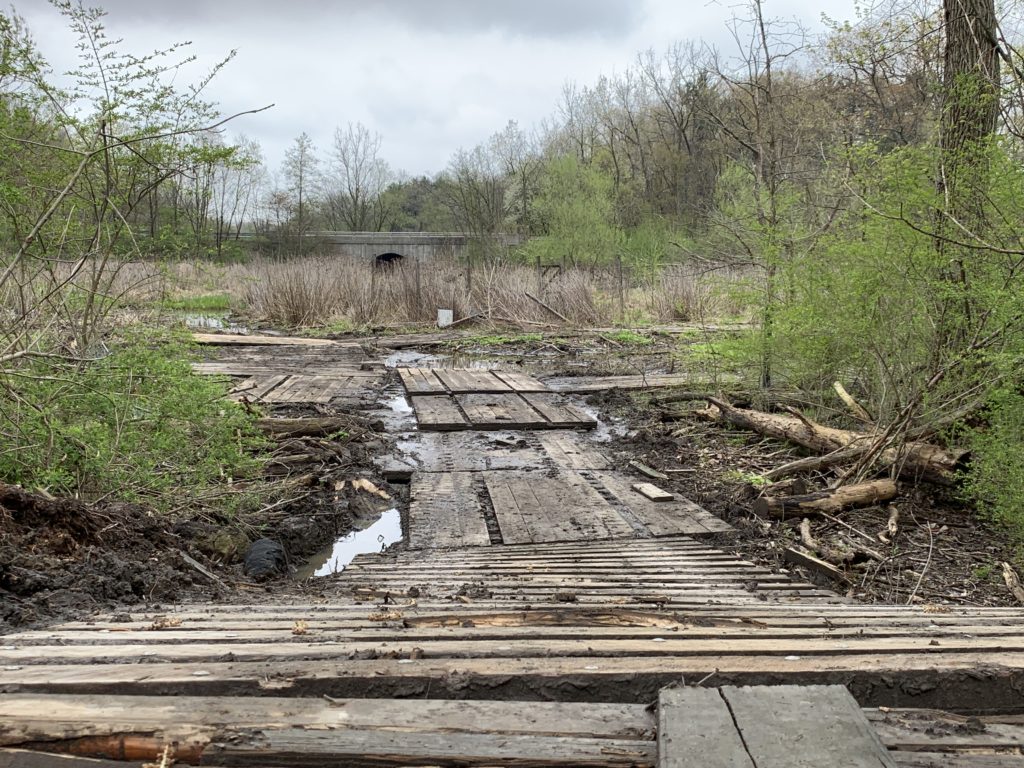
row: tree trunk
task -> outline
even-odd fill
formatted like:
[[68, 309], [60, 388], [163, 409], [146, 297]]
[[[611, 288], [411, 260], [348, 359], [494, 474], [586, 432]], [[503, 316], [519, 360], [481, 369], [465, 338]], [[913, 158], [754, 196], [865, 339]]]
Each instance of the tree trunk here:
[[780, 497], [765, 496], [756, 500], [753, 507], [755, 514], [764, 517], [810, 517], [822, 512], [833, 514], [849, 508], [871, 506], [895, 498], [898, 491], [896, 483], [888, 478], [870, 482], [796, 496]]
[[[837, 429], [814, 423], [807, 419], [785, 414], [774, 414], [737, 408], [715, 398], [709, 398], [710, 408], [695, 413], [708, 421], [724, 421], [777, 439], [789, 441], [823, 454], [848, 447], [852, 450], [847, 458], [854, 458], [873, 449], [877, 434]], [[878, 461], [884, 466], [897, 466], [901, 476], [911, 480], [922, 479], [945, 485], [953, 485], [965, 454], [950, 452], [929, 443], [908, 442], [898, 446], [885, 448], [878, 453]]]

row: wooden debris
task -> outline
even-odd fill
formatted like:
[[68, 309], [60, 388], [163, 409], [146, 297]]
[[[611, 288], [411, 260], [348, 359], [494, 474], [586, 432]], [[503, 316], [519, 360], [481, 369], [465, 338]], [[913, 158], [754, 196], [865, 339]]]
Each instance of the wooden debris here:
[[819, 558], [799, 547], [794, 546], [784, 549], [784, 556], [787, 562], [805, 567], [843, 584], [848, 584], [849, 580], [839, 568]]
[[754, 501], [753, 510], [757, 515], [764, 517], [783, 517], [789, 515], [813, 515], [821, 512], [835, 513], [848, 508], [872, 505], [895, 498], [898, 492], [897, 484], [888, 478], [869, 482], [806, 494], [786, 497], [774, 497], [764, 496]]
[[1003, 578], [1008, 588], [1018, 602], [1024, 604], [1024, 589], [1018, 576], [1010, 564], [1003, 561], [1002, 566]]
[[325, 436], [341, 432], [364, 431], [373, 431], [377, 428], [382, 428], [382, 423], [352, 415], [341, 416], [298, 418], [264, 418], [256, 420], [256, 425], [260, 430], [268, 433], [278, 438], [312, 436]]
[[372, 482], [364, 478], [359, 478], [351, 482], [353, 489], [360, 490], [379, 497], [386, 500], [392, 499], [389, 494], [378, 487]]
[[565, 323], [570, 323], [569, 319], [559, 312], [551, 307], [547, 304], [527, 291], [525, 292], [526, 297], [530, 299], [559, 319]]
[[182, 550], [178, 550], [178, 553], [184, 562], [196, 570], [204, 576], [219, 585], [226, 588], [224, 581], [207, 569], [201, 564]]
[[667, 480], [669, 479], [667, 475], [640, 462], [635, 460], [630, 460], [629, 466], [644, 475], [652, 479], [661, 480]]
[[850, 410], [853, 415], [859, 420], [872, 425], [874, 421], [870, 414], [854, 399], [839, 381], [834, 381], [833, 388], [839, 397]]
[[735, 407], [719, 398], [708, 397], [709, 408], [693, 412], [700, 418], [714, 422], [725, 422], [771, 437], [792, 442], [823, 454], [828, 454], [845, 449], [843, 458], [855, 458], [877, 450], [877, 459], [882, 466], [899, 466], [901, 476], [913, 479], [923, 479], [943, 485], [953, 485], [965, 452], [951, 452], [929, 443], [911, 442], [878, 450], [876, 434], [837, 429], [815, 423], [801, 415], [768, 413]]
[[650, 483], [637, 483], [632, 485], [633, 490], [639, 493], [652, 501], [661, 502], [671, 501], [675, 498], [673, 494], [665, 491], [658, 487]]
[[309, 347], [332, 346], [352, 346], [352, 344], [343, 345], [332, 340], [306, 337], [286, 337], [282, 336], [205, 333], [192, 333], [193, 340], [197, 343], [206, 345], [229, 346], [298, 346]]

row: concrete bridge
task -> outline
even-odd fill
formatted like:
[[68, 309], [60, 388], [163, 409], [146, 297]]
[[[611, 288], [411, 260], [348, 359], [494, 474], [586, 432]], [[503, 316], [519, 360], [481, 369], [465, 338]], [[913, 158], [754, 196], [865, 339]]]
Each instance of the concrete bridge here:
[[[408, 259], [425, 261], [440, 257], [460, 257], [472, 238], [461, 233], [417, 232], [345, 232], [323, 231], [310, 234], [323, 243], [327, 251], [337, 254], [365, 259], [375, 259], [380, 262], [389, 262]], [[498, 245], [506, 248], [521, 244], [526, 238], [520, 235], [501, 234], [493, 236]]]

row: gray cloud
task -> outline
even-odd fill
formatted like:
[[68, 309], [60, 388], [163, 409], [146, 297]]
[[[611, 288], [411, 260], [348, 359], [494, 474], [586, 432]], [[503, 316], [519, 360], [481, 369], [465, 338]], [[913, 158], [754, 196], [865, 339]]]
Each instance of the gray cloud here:
[[396, 25], [434, 32], [496, 32], [545, 38], [568, 38], [591, 35], [613, 38], [625, 37], [641, 22], [644, 2], [616, 0], [521, 0], [492, 2], [488, 0], [320, 0], [218, 0], [179, 0], [173, 3], [150, 3], [137, 0], [100, 0], [98, 4], [119, 21], [186, 23], [190, 21], [232, 23], [245, 27], [271, 20], [319, 28], [335, 26], [340, 34], [350, 25]]
[[[599, 76], [625, 71], [643, 49], [661, 50], [682, 39], [700, 39], [732, 50], [725, 24], [736, 8], [725, 0], [291, 0], [86, 0], [107, 7], [110, 38], [124, 38], [123, 50], [139, 54], [189, 39], [201, 63], [179, 74], [178, 85], [196, 79], [233, 48], [239, 56], [216, 77], [207, 94], [227, 115], [275, 102], [274, 110], [242, 118], [228, 127], [228, 133], [243, 132], [262, 143], [269, 167], [276, 169], [293, 138], [308, 131], [326, 162], [334, 128], [359, 121], [383, 136], [382, 153], [393, 166], [415, 174], [440, 171], [459, 147], [472, 148], [515, 119], [525, 130], [554, 114], [564, 82], [594, 83]], [[75, 65], [74, 39], [45, 0], [14, 0], [57, 73]], [[819, 10], [839, 18], [850, 17], [854, 0], [822, 0], [816, 11], [807, 11], [798, 0], [773, 0], [770, 9], [775, 15], [797, 15], [812, 23]]]

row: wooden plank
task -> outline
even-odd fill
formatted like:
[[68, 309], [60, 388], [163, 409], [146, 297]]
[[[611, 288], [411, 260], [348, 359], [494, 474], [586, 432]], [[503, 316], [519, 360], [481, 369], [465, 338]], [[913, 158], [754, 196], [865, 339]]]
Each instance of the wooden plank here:
[[655, 537], [684, 535], [691, 536], [700, 536], [732, 531], [732, 527], [693, 502], [681, 497], [665, 502], [654, 502], [640, 495], [633, 490], [631, 481], [625, 476], [616, 473], [604, 472], [592, 473], [610, 493], [639, 519]]
[[434, 431], [446, 431], [467, 429], [471, 426], [459, 410], [454, 400], [446, 395], [416, 395], [409, 398], [416, 415], [418, 425], [421, 430]]
[[326, 339], [303, 337], [294, 337], [259, 335], [255, 334], [247, 335], [236, 334], [204, 333], [195, 332], [191, 336], [196, 343], [207, 345], [232, 346], [285, 346], [308, 347], [359, 347], [358, 343], [352, 342], [338, 342]]
[[672, 501], [675, 496], [671, 493], [667, 492], [651, 483], [643, 482], [645, 483], [636, 483], [632, 485], [632, 489], [646, 498], [655, 502], [663, 502]]
[[429, 369], [411, 368], [402, 368], [397, 369], [408, 394], [443, 394], [447, 392], [442, 382], [435, 376], [433, 371]]
[[363, 699], [208, 697], [117, 696], [102, 698], [85, 695], [12, 694], [0, 698], [0, 722], [5, 723], [0, 735], [0, 744], [17, 744], [25, 741], [66, 739], [93, 735], [146, 733], [161, 735], [192, 732], [202, 740], [201, 733], [232, 726], [266, 729], [330, 723], [332, 729], [353, 730], [398, 729], [409, 732], [449, 731], [650, 741], [655, 721], [644, 705], [593, 703]]
[[521, 396], [529, 405], [540, 413], [552, 428], [589, 428], [596, 427], [597, 423], [595, 418], [567, 401], [560, 395], [553, 393], [525, 393]]
[[488, 734], [439, 732], [429, 733], [407, 733], [388, 731], [324, 731], [296, 728], [262, 732], [260, 739], [227, 740], [209, 745], [203, 756], [213, 764], [227, 766], [344, 766], [376, 768], [382, 765], [435, 766], [487, 766], [504, 765], [557, 766], [651, 766], [655, 760], [653, 742], [537, 736], [505, 735], [498, 738]]
[[238, 399], [244, 396], [246, 398], [254, 401], [263, 399], [273, 390], [284, 383], [290, 377], [286, 374], [277, 374], [277, 375], [261, 377], [254, 377], [246, 382], [246, 384], [251, 382], [252, 386], [243, 390], [241, 387], [237, 388], [232, 393]]
[[593, 489], [576, 473], [564, 471], [555, 473], [539, 472], [484, 472], [484, 480], [491, 498], [504, 543], [519, 543], [632, 537], [633, 532], [628, 523]]
[[[221, 661], [204, 664], [61, 664], [0, 666], [0, 688], [5, 694], [38, 692], [108, 695], [148, 695], [319, 696], [327, 689], [335, 697], [387, 696], [476, 699], [507, 695], [535, 698], [554, 695], [567, 700], [586, 701], [598, 696], [622, 702], [648, 703], [659, 688], [682, 677], [698, 681], [717, 668], [719, 677], [741, 685], [842, 681], [854, 687], [865, 705], [941, 708], [972, 706], [993, 712], [1019, 710], [1020, 686], [1024, 684], [1024, 653], [980, 654], [863, 654], [793, 658], [759, 655], [604, 657], [591, 654], [571, 657], [508, 658], [392, 659], [331, 658], [311, 660], [287, 659], [253, 662]], [[560, 684], [557, 678], [568, 678], [570, 685]], [[904, 681], [902, 686], [892, 686], [892, 679]]]
[[410, 489], [409, 524], [408, 539], [410, 549], [420, 549], [455, 545], [472, 547], [490, 545], [490, 539], [481, 504], [473, 484], [473, 473], [417, 473], [413, 474]]
[[435, 369], [434, 373], [445, 385], [452, 394], [479, 393], [507, 393], [512, 392], [512, 387], [487, 370], [467, 369]]
[[554, 431], [540, 434], [538, 439], [543, 450], [557, 467], [578, 470], [590, 469], [595, 470], [609, 469], [611, 465], [610, 459], [605, 455], [588, 443], [575, 432], [566, 432]]
[[34, 751], [13, 749], [0, 749], [0, 768], [145, 768], [153, 763], [136, 760], [129, 761], [98, 759]]
[[508, 393], [489, 394], [471, 393], [455, 395], [455, 398], [475, 429], [489, 430], [502, 429], [524, 430], [548, 428], [548, 421], [526, 404], [520, 395]]
[[545, 392], [549, 391], [547, 386], [532, 376], [521, 372], [517, 372], [500, 370], [494, 370], [492, 373], [511, 388], [514, 392]]
[[661, 689], [658, 699], [658, 768], [758, 768], [751, 759], [737, 730], [729, 708], [717, 689], [681, 686]]
[[819, 634], [841, 644], [848, 639], [909, 636], [917, 635], [939, 640], [972, 635], [993, 637], [1011, 635], [1013, 630], [1006, 628], [965, 626], [952, 631], [938, 631], [926, 628], [854, 627], [824, 632], [821, 627], [773, 627], [761, 622], [708, 622], [706, 626], [675, 622], [670, 617], [649, 619], [647, 624], [639, 625], [624, 619], [616, 619], [614, 612], [608, 611], [591, 621], [569, 615], [563, 621], [557, 611], [540, 611], [528, 621], [518, 613], [470, 613], [454, 617], [418, 615], [395, 611], [402, 616], [391, 621], [373, 622], [366, 619], [348, 622], [304, 619], [308, 633], [299, 637], [292, 634], [296, 621], [214, 622], [156, 631], [142, 627], [106, 631], [67, 630], [59, 633], [28, 632], [5, 636], [4, 641], [24, 647], [49, 644], [72, 645], [153, 644], [179, 642], [239, 643], [256, 642], [303, 642], [329, 635], [332, 640], [357, 641], [371, 639], [381, 642], [415, 642], [455, 638], [476, 641], [498, 641], [514, 639], [546, 640], [579, 637], [643, 641], [663, 636], [667, 629], [689, 639], [709, 640], [756, 636], [760, 639], [785, 641]]
[[730, 709], [747, 750], [757, 768], [820, 768], [824, 766], [842, 766], [846, 768], [895, 768], [894, 762], [849, 692], [842, 685], [806, 686], [722, 687], [721, 692]]

